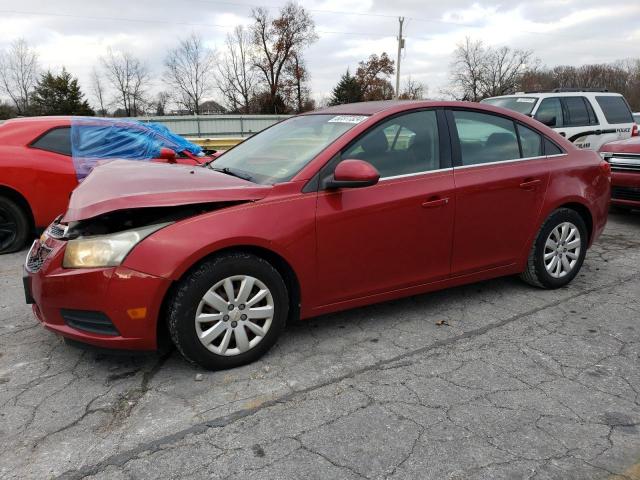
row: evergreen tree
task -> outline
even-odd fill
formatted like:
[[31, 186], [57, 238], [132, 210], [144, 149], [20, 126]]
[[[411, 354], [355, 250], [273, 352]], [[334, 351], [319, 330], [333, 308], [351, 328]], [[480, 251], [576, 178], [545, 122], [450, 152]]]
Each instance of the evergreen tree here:
[[42, 74], [31, 96], [31, 105], [32, 113], [38, 115], [94, 115], [94, 111], [92, 110], [80, 89], [77, 79], [72, 76], [64, 67], [59, 75], [55, 75], [49, 71]]
[[346, 72], [341, 78], [336, 87], [334, 87], [330, 101], [330, 105], [336, 105], [359, 102], [363, 100], [363, 93], [361, 84], [356, 77], [351, 75], [348, 68]]

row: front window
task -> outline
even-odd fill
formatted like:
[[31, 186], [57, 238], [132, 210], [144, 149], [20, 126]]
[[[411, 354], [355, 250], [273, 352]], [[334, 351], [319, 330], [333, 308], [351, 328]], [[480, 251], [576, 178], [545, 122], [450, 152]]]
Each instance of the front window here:
[[364, 116], [315, 114], [290, 118], [246, 140], [224, 154], [209, 166], [214, 169], [223, 170], [261, 184], [271, 184], [290, 180], [318, 154], [343, 134], [368, 117]]
[[413, 174], [440, 169], [439, 141], [436, 110], [426, 110], [399, 115], [383, 122], [367, 132], [341, 154], [341, 159], [360, 159], [368, 162], [376, 168], [382, 178]]
[[523, 97], [519, 96], [517, 97], [498, 97], [485, 99], [480, 103], [486, 103], [491, 105], [508, 109], [526, 115], [530, 115], [538, 99], [534, 97]]

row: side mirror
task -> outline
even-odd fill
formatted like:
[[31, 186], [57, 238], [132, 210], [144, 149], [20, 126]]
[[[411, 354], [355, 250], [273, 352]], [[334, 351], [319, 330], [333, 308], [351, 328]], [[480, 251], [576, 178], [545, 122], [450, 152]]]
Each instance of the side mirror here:
[[325, 182], [325, 187], [329, 189], [346, 188], [359, 188], [374, 185], [378, 182], [380, 175], [376, 168], [366, 161], [354, 159], [348, 159], [340, 162], [337, 166], [334, 172], [333, 177]]
[[170, 148], [162, 147], [160, 150], [159, 158], [163, 160], [165, 160], [169, 163], [175, 163], [176, 161], [176, 152]]

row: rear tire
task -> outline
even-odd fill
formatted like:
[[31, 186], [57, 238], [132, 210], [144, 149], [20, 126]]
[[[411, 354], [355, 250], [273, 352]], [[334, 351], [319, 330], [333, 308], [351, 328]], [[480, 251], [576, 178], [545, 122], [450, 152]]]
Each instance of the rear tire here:
[[574, 210], [566, 208], [562, 208], [553, 212], [542, 225], [532, 247], [528, 258], [526, 270], [520, 275], [521, 279], [534, 286], [549, 289], [556, 289], [568, 284], [578, 273], [584, 261], [588, 240], [588, 235], [585, 223], [581, 216]]
[[278, 271], [267, 261], [254, 255], [239, 252], [222, 255], [203, 262], [181, 280], [169, 301], [167, 316], [168, 329], [172, 340], [176, 347], [187, 360], [210, 370], [233, 368], [253, 362], [266, 353], [276, 342], [285, 324], [288, 315], [289, 303], [287, 287]]
[[25, 244], [29, 237], [31, 230], [29, 219], [27, 215], [23, 209], [10, 198], [0, 196], [0, 254], [15, 252], [21, 249]]

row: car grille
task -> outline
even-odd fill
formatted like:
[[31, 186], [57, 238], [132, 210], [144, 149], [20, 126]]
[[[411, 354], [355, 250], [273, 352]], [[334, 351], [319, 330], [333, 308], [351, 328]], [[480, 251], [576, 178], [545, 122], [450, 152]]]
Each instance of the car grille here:
[[627, 172], [636, 172], [640, 173], [640, 154], [613, 154], [608, 160], [611, 166], [612, 171]]
[[612, 189], [611, 195], [613, 199], [626, 200], [636, 201], [640, 201], [640, 187], [621, 187], [614, 186]]
[[58, 239], [63, 238], [66, 232], [66, 227], [60, 225], [60, 224], [52, 223], [48, 228], [47, 230], [47, 234], [52, 237]]
[[40, 270], [52, 250], [48, 247], [41, 244], [38, 239], [33, 245], [30, 250], [28, 254], [25, 266], [28, 271], [34, 273]]

